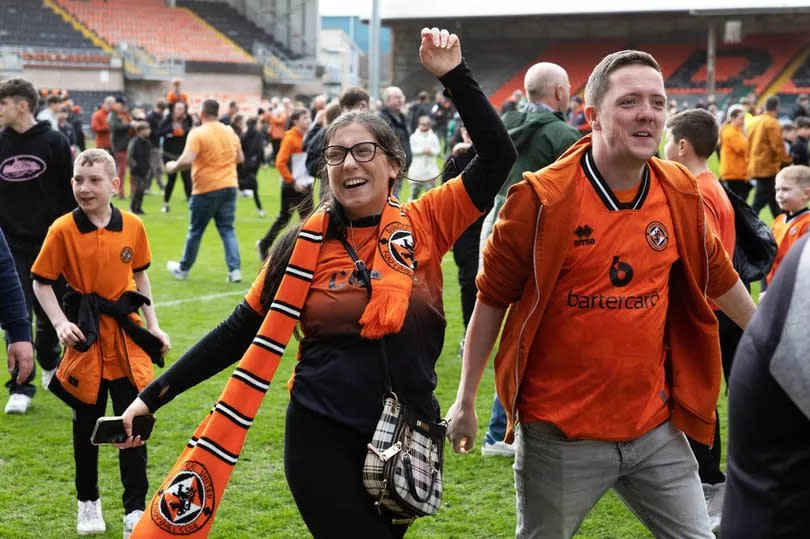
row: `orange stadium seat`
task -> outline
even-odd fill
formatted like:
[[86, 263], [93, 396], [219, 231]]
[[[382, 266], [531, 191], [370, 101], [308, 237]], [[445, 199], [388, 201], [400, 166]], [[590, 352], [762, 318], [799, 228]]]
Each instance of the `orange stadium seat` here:
[[245, 52], [234, 46], [209, 26], [203, 23], [185, 8], [168, 8], [164, 0], [57, 0], [57, 3], [90, 28], [106, 41], [113, 44], [128, 43], [142, 47], [159, 59], [178, 58], [193, 61], [210, 61], [234, 63], [251, 63], [255, 60]]
[[551, 62], [562, 66], [568, 73], [571, 86], [571, 95], [576, 94], [583, 89], [594, 66], [607, 54], [626, 48], [626, 40], [618, 39], [608, 39], [604, 40], [590, 40], [586, 43], [578, 41], [558, 41], [553, 43], [548, 47], [536, 58], [489, 96], [490, 100], [496, 107], [500, 107], [505, 100], [516, 90], [523, 90], [523, 79], [530, 66], [538, 62]]

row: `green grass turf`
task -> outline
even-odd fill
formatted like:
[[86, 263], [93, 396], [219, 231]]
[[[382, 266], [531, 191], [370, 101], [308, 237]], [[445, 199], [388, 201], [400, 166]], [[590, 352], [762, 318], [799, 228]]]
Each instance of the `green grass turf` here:
[[[171, 336], [173, 348], [167, 360], [169, 364], [227, 315], [240, 300], [260, 266], [254, 243], [267, 230], [279, 208], [279, 185], [276, 170], [264, 168], [259, 178], [263, 203], [269, 217], [259, 218], [252, 200], [239, 197], [236, 228], [241, 250], [244, 281], [240, 284], [227, 284], [222, 246], [212, 223], [205, 233], [197, 262], [187, 282], [178, 282], [165, 271], [166, 261], [179, 259], [189, 218], [180, 184], [175, 186], [171, 214], [160, 214], [160, 196], [146, 196], [144, 203], [146, 225], [154, 259], [149, 272], [161, 327]], [[52, 395], [40, 389], [25, 416], [0, 415], [0, 538], [75, 536], [76, 503], [73, 476], [70, 409]], [[294, 343], [282, 363], [250, 432], [213, 526], [211, 537], [301, 537], [307, 535], [285, 482], [282, 459], [284, 417], [288, 395], [285, 383], [293, 367]], [[480, 457], [479, 448], [488, 419], [493, 391], [493, 377], [491, 367], [485, 373], [478, 399], [479, 435], [472, 455], [462, 456], [446, 451], [444, 503], [438, 517], [422, 519], [411, 527], [410, 537], [513, 537], [515, 525], [515, 500], [511, 459]], [[231, 368], [187, 392], [159, 411], [155, 431], [149, 445], [149, 467], [150, 495], [155, 492], [191, 435], [220, 394]], [[448, 322], [445, 345], [437, 365], [439, 402], [445, 410], [454, 400], [461, 364], [457, 353], [463, 329], [455, 264], [450, 253], [444, 258], [444, 304]], [[590, 512], [577, 537], [588, 538], [631, 538], [651, 537], [611, 491]], [[120, 537], [122, 525], [121, 487], [118, 474], [117, 449], [101, 446], [99, 477], [108, 537]], [[335, 522], [335, 527], [351, 535], [352, 522]], [[726, 396], [720, 395], [721, 417], [725, 418]], [[723, 420], [723, 440], [727, 437]]]

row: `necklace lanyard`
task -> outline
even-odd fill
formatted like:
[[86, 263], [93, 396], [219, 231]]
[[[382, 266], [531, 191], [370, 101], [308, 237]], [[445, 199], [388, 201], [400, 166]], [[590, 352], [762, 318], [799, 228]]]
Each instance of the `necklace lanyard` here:
[[[371, 298], [372, 290], [371, 274], [364, 261], [360, 259], [354, 249], [345, 238], [341, 238], [341, 242], [354, 264], [356, 270], [363, 284], [367, 291], [369, 298]], [[390, 375], [389, 362], [384, 337], [378, 340], [380, 352], [382, 357], [383, 371], [385, 387], [387, 392], [396, 396], [393, 392], [391, 382]]]

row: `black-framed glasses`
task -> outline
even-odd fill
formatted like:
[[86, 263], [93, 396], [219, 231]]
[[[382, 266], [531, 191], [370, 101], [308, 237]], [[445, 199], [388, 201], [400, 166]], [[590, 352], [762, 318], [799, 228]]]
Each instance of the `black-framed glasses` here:
[[386, 150], [381, 146], [374, 142], [360, 142], [349, 148], [338, 145], [330, 145], [323, 149], [323, 156], [327, 164], [333, 166], [342, 164], [350, 151], [356, 162], [368, 162], [374, 159], [378, 148], [386, 154]]

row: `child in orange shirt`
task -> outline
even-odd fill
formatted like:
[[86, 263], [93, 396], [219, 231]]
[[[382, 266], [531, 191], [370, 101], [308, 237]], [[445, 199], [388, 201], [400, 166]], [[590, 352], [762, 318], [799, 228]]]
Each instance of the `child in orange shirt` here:
[[[719, 238], [728, 257], [732, 260], [735, 246], [735, 213], [727, 194], [718, 180], [708, 167], [708, 159], [715, 150], [718, 138], [718, 127], [712, 114], [702, 109], [689, 109], [672, 116], [667, 123], [667, 142], [664, 149], [666, 159], [682, 164], [695, 176], [703, 203], [706, 220], [714, 234]], [[711, 448], [688, 437], [690, 445], [698, 463], [698, 474], [701, 481], [713, 532], [720, 528], [725, 489], [725, 476], [720, 469], [721, 459], [721, 447], [719, 413], [717, 413], [714, 442]], [[724, 376], [728, 379], [733, 358], [743, 331], [711, 301], [710, 303], [719, 324], [718, 328]]]
[[810, 167], [803, 165], [792, 165], [783, 169], [777, 174], [775, 186], [777, 203], [784, 212], [775, 218], [770, 226], [779, 247], [771, 269], [765, 280], [770, 284], [781, 262], [795, 242], [810, 229], [810, 212], [807, 206], [810, 199]]
[[[81, 153], [75, 160], [71, 183], [78, 208], [56, 220], [49, 229], [41, 250], [31, 269], [34, 293], [54, 327], [65, 352], [49, 388], [73, 408], [73, 436], [78, 506], [77, 532], [82, 535], [106, 532], [98, 489], [98, 447], [91, 444], [90, 438], [97, 419], [105, 414], [108, 391], [111, 396], [114, 413], [121, 414], [153, 377], [151, 362], [162, 364], [162, 356], [170, 347], [169, 337], [160, 329], [151, 300], [151, 286], [145, 271], [149, 267], [151, 255], [143, 224], [136, 215], [113, 208], [109, 201], [120, 184], [113, 159], [106, 150], [92, 149]], [[124, 511], [124, 535], [125, 539], [142, 515], [148, 488], [145, 446], [119, 451]], [[51, 283], [62, 274], [72, 289], [63, 300], [67, 315], [56, 299]], [[136, 313], [140, 307], [146, 321], [146, 329], [142, 328]]]

